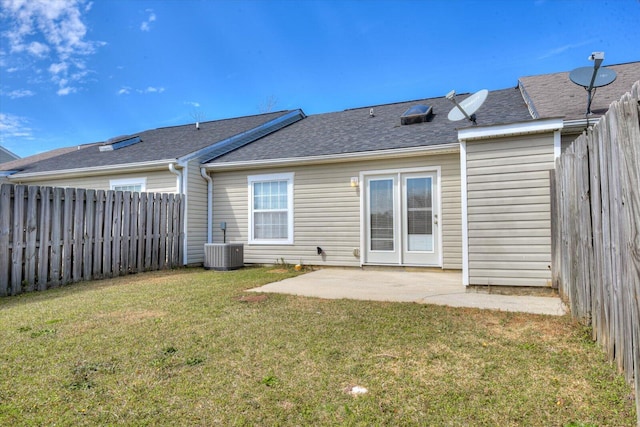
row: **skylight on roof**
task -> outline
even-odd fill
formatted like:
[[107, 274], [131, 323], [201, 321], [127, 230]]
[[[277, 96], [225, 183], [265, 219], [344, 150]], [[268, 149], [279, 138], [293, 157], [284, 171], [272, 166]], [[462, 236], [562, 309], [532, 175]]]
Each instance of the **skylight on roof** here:
[[105, 144], [100, 146], [99, 149], [101, 152], [112, 151], [132, 145], [137, 143], [141, 141], [141, 139], [138, 135], [133, 137], [127, 137], [123, 139], [116, 139], [112, 142], [108, 142]]
[[401, 124], [406, 125], [425, 122], [430, 120], [433, 114], [432, 106], [427, 105], [419, 104], [411, 107], [404, 112], [401, 116]]

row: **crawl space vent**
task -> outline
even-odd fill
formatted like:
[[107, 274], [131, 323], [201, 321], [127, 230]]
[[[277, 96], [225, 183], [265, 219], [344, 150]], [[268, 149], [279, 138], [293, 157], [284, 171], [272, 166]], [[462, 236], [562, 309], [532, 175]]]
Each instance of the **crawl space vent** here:
[[419, 104], [411, 107], [407, 110], [401, 115], [401, 125], [408, 125], [417, 123], [421, 123], [429, 121], [433, 115], [433, 110], [431, 106]]

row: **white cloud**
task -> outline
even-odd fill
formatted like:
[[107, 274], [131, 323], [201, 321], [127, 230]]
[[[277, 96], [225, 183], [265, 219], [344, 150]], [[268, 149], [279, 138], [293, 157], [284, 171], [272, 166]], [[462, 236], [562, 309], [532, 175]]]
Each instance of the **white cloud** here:
[[7, 138], [32, 138], [32, 130], [27, 125], [28, 121], [26, 118], [6, 113], [0, 113], [0, 144], [3, 144]]
[[149, 86], [145, 89], [141, 91], [138, 92], [143, 93], [161, 93], [165, 91], [166, 90], [162, 87], [158, 87], [158, 88]]
[[49, 68], [49, 72], [54, 75], [56, 75], [62, 72], [66, 72], [69, 68], [68, 64], [64, 63], [53, 63], [55, 64], [51, 64]]
[[140, 26], [140, 30], [142, 31], [146, 31], [147, 32], [151, 30], [151, 26], [150, 24], [155, 21], [156, 21], [156, 16], [152, 9], [146, 9], [146, 12], [149, 13], [147, 20], [143, 21]]
[[51, 80], [58, 85], [58, 94], [65, 95], [77, 90], [72, 87], [62, 83], [63, 80], [72, 80], [77, 84], [81, 83], [84, 74], [75, 72], [75, 69], [82, 69], [86, 67], [85, 57], [96, 53], [97, 49], [106, 43], [86, 39], [87, 29], [83, 21], [83, 14], [91, 9], [92, 3], [85, 0], [0, 0], [0, 14], [6, 27], [1, 36], [6, 39], [9, 53], [19, 60], [19, 55], [26, 55], [41, 60], [48, 60], [52, 62], [48, 68], [51, 74]]
[[546, 52], [537, 58], [539, 59], [544, 59], [555, 56], [559, 55], [571, 49], [579, 48], [592, 43], [596, 41], [594, 38], [590, 40], [584, 41], [576, 43], [568, 44], [554, 48]]
[[3, 95], [5, 95], [12, 99], [14, 99], [32, 96], [36, 94], [33, 91], [24, 89], [19, 89], [4, 93], [3, 91]]
[[165, 91], [165, 87], [157, 87], [149, 86], [144, 89], [134, 89], [128, 86], [124, 86], [116, 92], [119, 95], [128, 95], [133, 92], [140, 94], [150, 94], [155, 93], [159, 94]]
[[192, 107], [198, 108], [202, 105], [198, 102], [192, 101], [185, 101], [184, 104], [194, 106]]
[[46, 45], [42, 43], [35, 41], [29, 44], [26, 48], [27, 52], [28, 52], [37, 57], [44, 57], [50, 50], [50, 48]]

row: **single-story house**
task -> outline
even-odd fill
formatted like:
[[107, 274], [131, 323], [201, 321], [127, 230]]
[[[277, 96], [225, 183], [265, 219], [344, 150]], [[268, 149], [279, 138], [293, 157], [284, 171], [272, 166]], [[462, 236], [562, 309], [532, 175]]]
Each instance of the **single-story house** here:
[[306, 116], [301, 109], [204, 123], [142, 132], [32, 164], [6, 176], [10, 182], [181, 193], [187, 195], [185, 264], [202, 263], [204, 242], [243, 242], [245, 263], [272, 264], [281, 261], [323, 266], [411, 266], [462, 270], [465, 286], [520, 286], [547, 287], [551, 285], [551, 243], [549, 173], [564, 146], [589, 125], [640, 78], [640, 62], [610, 66], [619, 76], [612, 85], [598, 89], [592, 107], [594, 114], [586, 117], [586, 91], [570, 82], [567, 72], [520, 78], [517, 87], [491, 91], [476, 113], [476, 123], [447, 120], [453, 105], [445, 96]]

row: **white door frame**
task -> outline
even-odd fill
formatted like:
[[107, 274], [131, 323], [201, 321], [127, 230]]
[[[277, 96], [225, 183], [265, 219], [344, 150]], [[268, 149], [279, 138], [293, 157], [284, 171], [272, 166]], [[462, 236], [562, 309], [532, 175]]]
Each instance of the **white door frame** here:
[[[395, 175], [399, 186], [403, 174], [420, 173], [435, 173], [436, 179], [433, 191], [437, 207], [435, 214], [437, 214], [438, 222], [436, 229], [434, 233], [437, 237], [436, 247], [435, 248], [438, 252], [438, 263], [433, 265], [431, 264], [424, 266], [437, 267], [442, 267], [443, 263], [442, 219], [441, 178], [441, 166], [430, 166], [426, 167], [419, 167], [399, 169], [369, 170], [359, 172], [359, 181], [362, 187], [360, 193], [360, 265], [376, 265], [367, 261], [367, 220], [366, 215], [368, 202], [367, 197], [366, 178], [375, 175]], [[400, 249], [396, 265], [416, 265], [402, 263], [402, 251]], [[401, 233], [401, 218], [397, 223], [395, 232]], [[397, 195], [401, 199], [401, 194]], [[400, 243], [404, 246], [404, 241]]]

